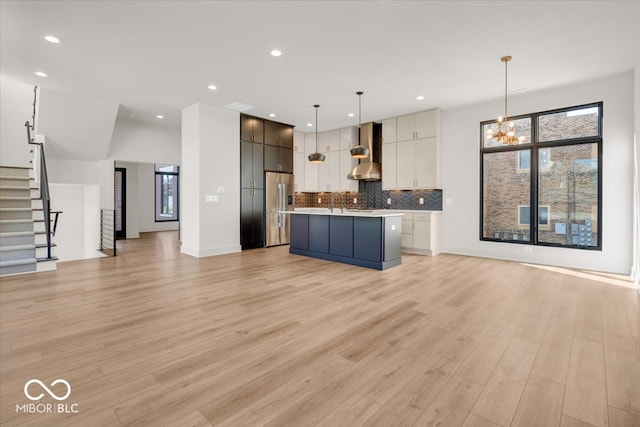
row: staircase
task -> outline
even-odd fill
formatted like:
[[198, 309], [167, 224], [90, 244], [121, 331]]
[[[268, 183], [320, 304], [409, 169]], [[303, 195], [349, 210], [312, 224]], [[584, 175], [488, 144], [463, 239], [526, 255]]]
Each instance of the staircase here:
[[33, 173], [31, 168], [10, 167], [0, 166], [0, 276], [39, 271], [55, 270], [57, 258], [53, 256], [49, 257], [45, 231], [42, 201], [39, 197], [39, 192], [35, 185], [35, 180], [29, 175]]

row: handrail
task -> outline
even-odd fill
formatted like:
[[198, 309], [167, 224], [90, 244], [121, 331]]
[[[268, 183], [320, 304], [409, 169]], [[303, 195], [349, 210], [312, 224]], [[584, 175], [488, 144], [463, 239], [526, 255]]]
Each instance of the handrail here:
[[[27, 133], [28, 144], [39, 146], [40, 153], [39, 170], [39, 175], [40, 199], [42, 200], [47, 251], [47, 259], [52, 259], [51, 248], [51, 219], [50, 196], [49, 187], [44, 148], [44, 144], [34, 141], [31, 136], [31, 131], [34, 127], [26, 120], [25, 125]], [[35, 116], [35, 104], [34, 106], [34, 118]]]

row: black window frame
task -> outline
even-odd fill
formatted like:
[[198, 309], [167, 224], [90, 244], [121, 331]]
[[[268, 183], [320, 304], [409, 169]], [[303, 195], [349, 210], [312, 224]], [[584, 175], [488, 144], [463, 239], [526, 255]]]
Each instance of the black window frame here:
[[[479, 237], [481, 241], [485, 241], [540, 246], [602, 251], [602, 228], [603, 220], [602, 216], [603, 162], [603, 101], [596, 102], [509, 117], [510, 121], [529, 117], [531, 121], [531, 142], [524, 144], [507, 145], [491, 147], [485, 147], [484, 127], [489, 124], [497, 123], [496, 119], [480, 122], [480, 148], [479, 152], [480, 174], [479, 184], [480, 196], [479, 227]], [[538, 156], [540, 149], [597, 143], [598, 165], [597, 194], [597, 244], [592, 246], [543, 242], [538, 242], [538, 214], [539, 202], [538, 198], [539, 178]], [[484, 155], [488, 153], [519, 151], [524, 149], [530, 149], [530, 212], [529, 241], [499, 239], [484, 236]], [[568, 112], [574, 110], [580, 110], [588, 108], [598, 108], [598, 135], [594, 136], [570, 138], [551, 141], [538, 142], [539, 117], [550, 114]]]
[[[158, 164], [154, 164], [154, 220], [156, 223], [173, 222], [179, 222], [180, 218], [180, 166], [176, 165], [176, 171], [174, 172], [158, 171], [157, 168]], [[158, 181], [157, 179], [158, 175], [168, 175], [176, 177], [176, 218], [164, 219], [158, 219], [158, 199], [157, 201], [158, 193], [158, 188], [157, 190]]]

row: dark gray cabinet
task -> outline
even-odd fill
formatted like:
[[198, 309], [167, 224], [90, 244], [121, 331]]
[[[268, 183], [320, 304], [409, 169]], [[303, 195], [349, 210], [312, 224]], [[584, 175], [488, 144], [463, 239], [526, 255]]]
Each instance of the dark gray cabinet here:
[[353, 247], [354, 243], [353, 234], [353, 217], [331, 216], [329, 223], [329, 252], [335, 255], [347, 257], [354, 257]]
[[245, 141], [241, 141], [241, 188], [264, 188], [263, 144], [255, 143]]
[[288, 172], [293, 174], [293, 150], [288, 148], [269, 145], [264, 145], [264, 170], [269, 171]]
[[293, 149], [293, 127], [284, 124], [265, 120], [265, 144]]
[[[241, 113], [240, 117], [241, 203], [240, 209], [241, 215], [240, 237], [242, 249], [263, 247], [265, 243], [265, 209], [264, 171], [272, 171], [293, 173], [293, 127], [291, 126], [247, 115]], [[263, 144], [268, 140], [268, 145]]]
[[382, 218], [372, 218], [354, 217], [354, 256], [355, 258], [378, 262], [382, 260]]
[[297, 213], [291, 215], [291, 222], [290, 253], [365, 267], [384, 270], [401, 264], [401, 216], [383, 216], [366, 217], [346, 215], [325, 215]]
[[314, 252], [323, 253], [329, 253], [329, 216], [325, 215], [309, 215], [309, 250]]
[[290, 247], [295, 248], [306, 251], [309, 250], [309, 215], [290, 215]]
[[264, 246], [264, 190], [262, 189], [243, 188], [241, 191], [241, 228], [240, 232], [241, 236], [241, 243], [242, 249], [246, 249], [260, 247]]
[[264, 143], [264, 119], [259, 118], [242, 114], [240, 116], [240, 136], [242, 141], [247, 141], [251, 142]]

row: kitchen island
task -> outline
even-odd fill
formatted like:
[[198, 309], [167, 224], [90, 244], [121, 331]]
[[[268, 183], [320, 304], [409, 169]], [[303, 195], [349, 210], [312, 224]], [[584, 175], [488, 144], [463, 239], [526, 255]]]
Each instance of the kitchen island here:
[[290, 253], [370, 268], [382, 270], [396, 266], [401, 264], [401, 259], [402, 213], [383, 211], [343, 211], [337, 209], [332, 212], [328, 209], [314, 208], [304, 208], [291, 211], [281, 212], [291, 215], [290, 228]]

